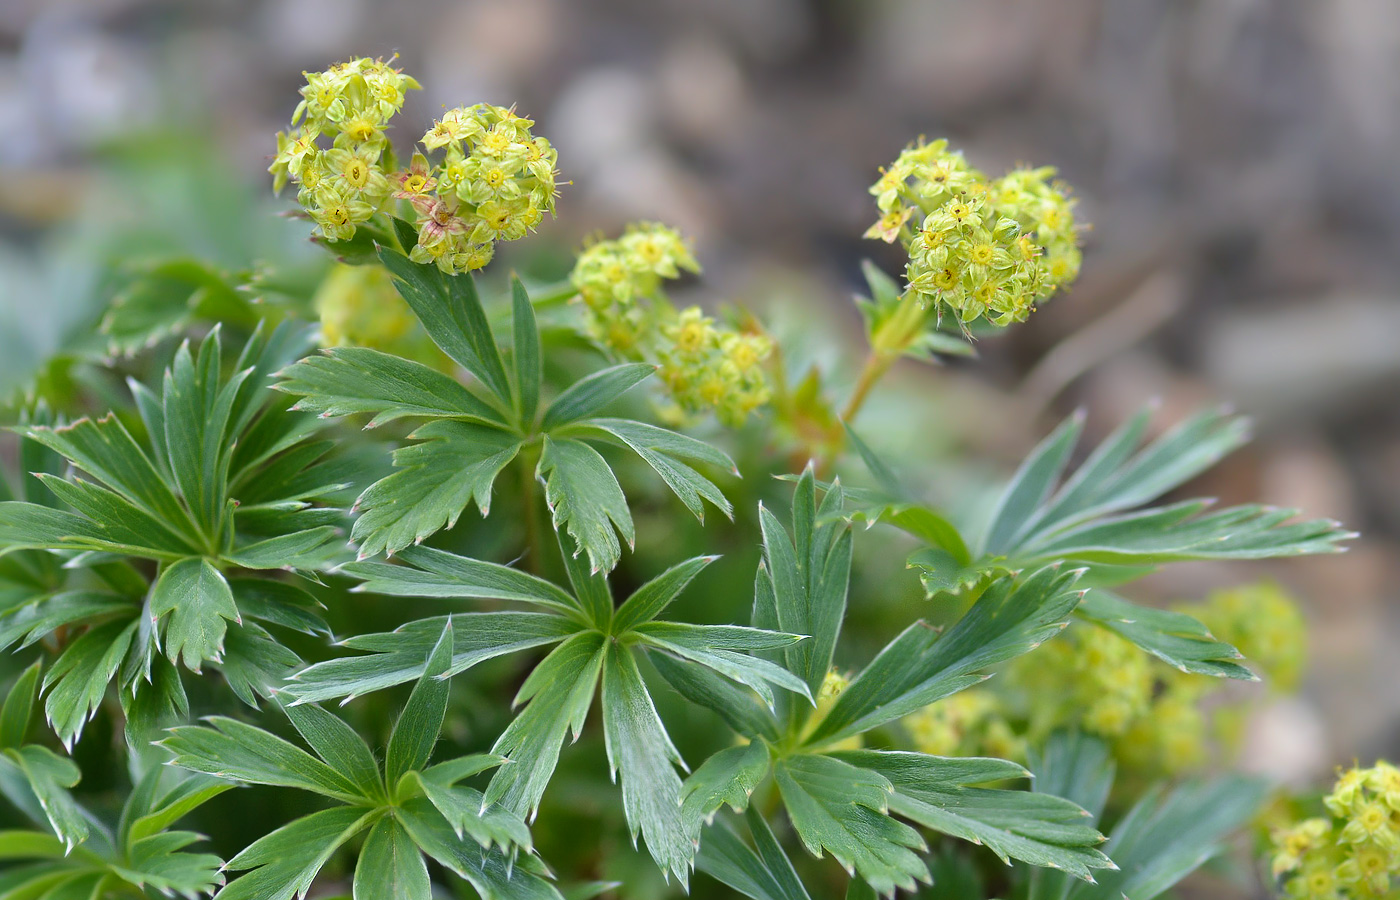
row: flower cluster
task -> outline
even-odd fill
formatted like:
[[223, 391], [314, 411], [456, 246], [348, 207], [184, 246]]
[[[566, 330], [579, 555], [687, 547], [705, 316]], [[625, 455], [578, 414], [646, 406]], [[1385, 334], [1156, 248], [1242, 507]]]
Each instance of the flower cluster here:
[[680, 312], [675, 322], [662, 327], [659, 352], [660, 376], [681, 411], [691, 414], [713, 411], [723, 424], [737, 428], [755, 410], [767, 403], [771, 396], [762, 364], [771, 351], [771, 341], [763, 335], [746, 334], [719, 327], [696, 306]]
[[1400, 873], [1400, 768], [1383, 761], [1368, 769], [1354, 768], [1342, 773], [1324, 802], [1328, 815], [1307, 819], [1273, 834], [1272, 870], [1275, 877], [1287, 876], [1282, 883], [1287, 894], [1300, 900], [1331, 900], [1390, 897], [1392, 884]]
[[722, 423], [736, 428], [754, 411], [768, 402], [771, 394], [763, 365], [772, 348], [769, 338], [719, 326], [697, 306], [676, 312], [664, 296], [663, 281], [679, 278], [683, 272], [699, 272], [699, 266], [685, 240], [676, 230], [654, 222], [630, 225], [619, 239], [595, 241], [583, 250], [571, 274], [590, 336], [609, 352], [621, 358], [654, 361], [675, 406], [670, 411], [675, 418], [713, 412]]
[[909, 290], [925, 305], [951, 309], [964, 325], [982, 317], [999, 326], [1025, 320], [1034, 307], [1077, 278], [1081, 260], [1072, 201], [1064, 184], [1053, 181], [1054, 168], [1021, 168], [993, 181], [967, 163], [960, 153], [949, 151], [945, 139], [926, 144], [922, 140], [903, 151], [871, 188], [882, 216], [865, 234], [889, 242], [900, 241], [910, 256], [906, 271]]
[[557, 152], [546, 138], [532, 135], [533, 121], [507, 108], [485, 104], [448, 110], [423, 136], [422, 145], [428, 152], [444, 149], [440, 164], [431, 166], [425, 154], [414, 153], [409, 168], [395, 175], [395, 198], [409, 201], [415, 211], [418, 240], [409, 257], [418, 263], [435, 263], [443, 272], [456, 273], [482, 268], [493, 258], [495, 241], [520, 239], [556, 208]]
[[387, 270], [378, 266], [355, 266], [336, 264], [321, 283], [314, 297], [314, 307], [319, 318], [322, 341], [325, 347], [354, 346], [365, 347], [391, 353], [435, 366], [442, 365], [442, 356], [422, 329], [409, 306], [395, 288]]
[[636, 357], [643, 339], [655, 326], [655, 319], [666, 311], [661, 303], [663, 279], [678, 279], [682, 272], [699, 273], [700, 267], [687, 243], [676, 230], [661, 224], [648, 222], [629, 225], [620, 239], [593, 241], [580, 255], [570, 277], [585, 310], [586, 324], [593, 338], [611, 350], [625, 357]]
[[1029, 701], [1032, 733], [1040, 734], [1060, 725], [1071, 724], [1103, 737], [1114, 738], [1124, 735], [1135, 721], [1149, 711], [1153, 692], [1153, 676], [1147, 656], [1133, 644], [1107, 629], [1087, 624], [1078, 624], [1041, 648], [1034, 661], [1013, 667], [1010, 675], [1013, 682], [1035, 697]]
[[[402, 109], [406, 90], [419, 88], [418, 82], [381, 60], [361, 58], [335, 65], [321, 73], [305, 73], [307, 80], [289, 130], [277, 134], [277, 154], [269, 170], [274, 178], [274, 189], [280, 192], [289, 179], [298, 185], [298, 200], [326, 238], [339, 241], [352, 238], [358, 225], [368, 221], [387, 201], [393, 190], [387, 173], [394, 165], [386, 131], [390, 119]], [[331, 138], [331, 147], [322, 147], [321, 138]]]
[[1026, 740], [1016, 734], [1006, 717], [999, 698], [992, 691], [984, 689], [969, 689], [953, 695], [930, 705], [904, 718], [903, 723], [916, 751], [938, 756], [990, 756], [1021, 761], [1026, 758]]

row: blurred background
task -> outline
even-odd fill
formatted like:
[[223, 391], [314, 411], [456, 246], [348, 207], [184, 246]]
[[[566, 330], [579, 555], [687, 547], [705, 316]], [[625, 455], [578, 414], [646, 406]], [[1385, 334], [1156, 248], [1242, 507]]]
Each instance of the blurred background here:
[[1148, 586], [1163, 601], [1198, 597], [1211, 586], [1266, 575], [1303, 597], [1311, 623], [1313, 661], [1302, 697], [1273, 702], [1251, 724], [1248, 765], [1300, 784], [1325, 777], [1336, 763], [1400, 756], [1400, 72], [1400, 5], [1390, 0], [504, 0], [375, 3], [370, 0], [0, 0], [0, 392], [21, 385], [102, 314], [123, 266], [148, 255], [186, 252], [228, 267], [313, 260], [305, 224], [280, 218], [265, 170], [307, 70], [353, 55], [392, 55], [427, 88], [412, 95], [395, 133], [404, 145], [443, 107], [482, 101], [517, 105], [558, 148], [565, 180], [558, 216], [508, 262], [559, 276], [586, 235], [638, 218], [663, 219], [693, 236], [706, 273], [691, 290], [703, 301], [745, 304], [839, 382], [865, 352], [854, 305], [863, 257], [898, 274], [898, 249], [859, 238], [874, 216], [868, 184], [911, 138], [944, 136], [992, 175], [1021, 162], [1055, 165], [1076, 190], [1087, 231], [1084, 273], [1075, 288], [1005, 335], [979, 342], [980, 358], [940, 368], [905, 364], [862, 422], [897, 443], [964, 455], [1003, 476], [1058, 417], [1083, 404], [1098, 436], [1155, 397], [1163, 426], [1206, 404], [1228, 403], [1255, 418], [1258, 440], [1212, 473], [1193, 491], [1233, 502], [1264, 500], [1339, 519], [1365, 533], [1348, 555], [1218, 571], [1210, 566], [1173, 567]]

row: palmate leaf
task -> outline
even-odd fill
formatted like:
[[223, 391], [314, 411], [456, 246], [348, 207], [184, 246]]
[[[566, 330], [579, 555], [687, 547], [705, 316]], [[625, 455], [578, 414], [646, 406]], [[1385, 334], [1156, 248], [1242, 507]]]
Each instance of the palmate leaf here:
[[817, 693], [830, 668], [846, 607], [853, 541], [848, 524], [838, 518], [845, 499], [839, 483], [827, 491], [818, 507], [814, 475], [810, 465], [795, 486], [792, 510], [793, 534], [791, 539], [771, 512], [759, 505], [764, 557], [756, 577], [754, 624], [760, 627], [812, 637], [785, 650], [786, 667], [807, 682], [809, 699]]
[[46, 673], [44, 681], [46, 718], [64, 745], [71, 748], [102, 702], [108, 685], [122, 664], [136, 635], [137, 625], [133, 618], [114, 621], [92, 627], [68, 645]]
[[620, 773], [624, 808], [634, 841], [640, 832], [653, 859], [665, 872], [674, 875], [683, 888], [688, 888], [689, 872], [699, 831], [698, 824], [684, 815], [681, 808], [681, 781], [674, 766], [685, 767], [656, 711], [632, 655], [615, 646], [606, 649], [602, 680], [602, 709], [608, 760], [615, 780]]
[[993, 584], [957, 623], [942, 633], [919, 620], [894, 639], [851, 683], [807, 739], [810, 746], [822, 746], [865, 731], [898, 718], [983, 680], [987, 667], [1025, 653], [1062, 630], [1084, 593], [1073, 588], [1080, 571], [1064, 572], [1054, 565], [1037, 571], [1021, 582], [1006, 577]]
[[89, 814], [78, 805], [69, 790], [79, 782], [82, 773], [72, 761], [38, 745], [25, 745], [0, 751], [0, 788], [9, 800], [38, 821], [45, 823], [63, 844], [66, 853], [86, 841], [90, 833]]
[[727, 804], [738, 814], [748, 808], [749, 798], [770, 771], [770, 755], [767, 745], [760, 740], [720, 751], [709, 758], [682, 785], [682, 815], [693, 821], [709, 824], [721, 806]]
[[162, 637], [166, 652], [172, 661], [179, 659], [186, 668], [199, 673], [203, 659], [218, 661], [221, 657], [227, 621], [242, 622], [230, 587], [223, 575], [207, 558], [187, 558], [176, 563], [165, 570], [155, 584], [149, 603], [150, 614], [162, 623]]
[[[1067, 419], [1029, 455], [1003, 493], [991, 518], [969, 548], [941, 515], [915, 504], [888, 467], [853, 434], [853, 441], [881, 488], [864, 499], [860, 515], [899, 526], [929, 545], [908, 557], [930, 593], [955, 593], [1009, 573], [1028, 571], [1050, 562], [1068, 561], [1089, 566], [1088, 583], [1102, 587], [1136, 578], [1165, 562], [1205, 559], [1252, 559], [1339, 551], [1341, 542], [1353, 536], [1331, 521], [1294, 521], [1294, 512], [1249, 505], [1208, 513], [1208, 501], [1191, 501], [1140, 509], [1204, 471], [1246, 439], [1246, 422], [1217, 412], [1207, 412], [1183, 423], [1139, 449], [1151, 412], [1144, 410], [1109, 436], [1069, 476], [1063, 476], [1082, 429], [1083, 416]], [[1233, 647], [1213, 639], [1204, 627], [1185, 615], [1140, 607], [1114, 595], [1097, 592], [1079, 612], [1184, 671], [1236, 678], [1252, 678]]]

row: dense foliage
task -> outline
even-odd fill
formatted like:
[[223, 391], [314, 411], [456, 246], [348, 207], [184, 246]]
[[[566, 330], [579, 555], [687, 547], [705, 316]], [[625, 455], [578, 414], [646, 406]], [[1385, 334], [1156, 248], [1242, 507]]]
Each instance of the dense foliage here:
[[[1255, 504], [1220, 509], [1176, 493], [1245, 439], [1240, 419], [1210, 411], [1159, 432], [1146, 411], [1081, 453], [1082, 415], [1057, 426], [991, 500], [955, 517], [882, 451], [880, 431], [855, 425], [866, 399], [897, 358], [968, 353], [968, 338], [1020, 321], [1074, 279], [1080, 264], [1072, 200], [1047, 168], [987, 179], [941, 142], [911, 146], [878, 180], [876, 236], [909, 251], [906, 285], [867, 266], [869, 362], [847, 392], [810, 373], [792, 386], [779, 343], [751, 316], [675, 307], [664, 288], [700, 265], [680, 233], [652, 222], [583, 248], [569, 277], [548, 283], [472, 275], [554, 209], [556, 151], [515, 110], [481, 104], [445, 112], [400, 167], [385, 130], [416, 82], [381, 61], [360, 59], [311, 76], [271, 169], [278, 189], [289, 181], [336, 266], [304, 281], [274, 267], [241, 272], [174, 257], [133, 272], [94, 336], [68, 355], [108, 374], [98, 395], [49, 369], [14, 407], [21, 477], [0, 489], [0, 643], [12, 681], [0, 713], [0, 791], [31, 824], [0, 829], [0, 900], [213, 894], [224, 900], [350, 895], [359, 900], [475, 894], [493, 900], [696, 894], [775, 900], [892, 895], [1150, 900], [1199, 866], [1260, 809], [1267, 786], [1233, 773], [1203, 774], [1206, 745], [1229, 748], [1198, 702], [1228, 680], [1296, 680], [1302, 624], [1277, 588], [1251, 586], [1170, 610], [1137, 603], [1131, 584], [1164, 564], [1332, 553], [1349, 536], [1338, 525]], [[1378, 769], [1348, 796], [1286, 839], [1274, 868], [1297, 884], [1337, 840], [1365, 884], [1381, 885], [1365, 843], [1395, 824], [1393, 769]]]

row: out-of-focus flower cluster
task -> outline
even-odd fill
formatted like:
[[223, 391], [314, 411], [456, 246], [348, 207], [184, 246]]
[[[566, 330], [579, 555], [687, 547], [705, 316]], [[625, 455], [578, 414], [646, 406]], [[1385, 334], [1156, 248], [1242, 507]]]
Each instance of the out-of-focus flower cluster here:
[[[289, 130], [278, 134], [278, 152], [270, 168], [277, 192], [290, 180], [298, 185], [298, 200], [326, 239], [347, 241], [391, 199], [407, 201], [413, 207], [417, 240], [408, 253], [415, 262], [436, 264], [442, 271], [453, 274], [482, 268], [492, 259], [496, 240], [518, 240], [555, 208], [557, 153], [545, 138], [532, 135], [533, 122], [504, 107], [481, 104], [448, 110], [421, 139], [427, 152], [443, 150], [441, 160], [433, 164], [423, 152], [414, 152], [407, 168], [398, 171], [387, 134], [390, 119], [402, 109], [406, 90], [419, 88], [418, 82], [383, 61], [362, 58], [335, 65], [323, 73], [309, 73]], [[324, 137], [332, 139], [329, 149], [321, 145]]]
[[1400, 873], [1400, 768], [1383, 761], [1370, 768], [1353, 768], [1342, 773], [1323, 802], [1328, 815], [1309, 818], [1273, 833], [1272, 872], [1281, 878], [1286, 895], [1304, 900], [1339, 900], [1343, 898], [1392, 898], [1397, 894], [1391, 889]]
[[966, 162], [961, 153], [949, 151], [946, 139], [925, 144], [922, 140], [904, 150], [871, 188], [882, 217], [866, 233], [866, 237], [901, 242], [910, 256], [906, 271], [908, 288], [923, 304], [952, 310], [962, 324], [982, 317], [999, 326], [1025, 320], [1034, 307], [1077, 278], [1081, 260], [1072, 200], [1064, 183], [1053, 181], [1054, 168], [1019, 168], [993, 181]]
[[1026, 740], [1016, 733], [1005, 715], [1002, 704], [994, 692], [981, 688], [966, 690], [932, 704], [906, 717], [903, 722], [915, 749], [924, 753], [940, 756], [990, 756], [1013, 760], [1024, 760], [1026, 756]]
[[679, 278], [683, 272], [699, 272], [699, 265], [678, 231], [655, 222], [630, 225], [619, 239], [595, 241], [581, 253], [570, 277], [583, 309], [587, 332], [602, 347], [619, 358], [653, 361], [673, 403], [672, 418], [711, 412], [723, 423], [735, 428], [772, 396], [762, 364], [773, 348], [767, 337], [722, 327], [695, 306], [677, 312], [665, 298], [663, 281]]
[[[390, 119], [402, 109], [406, 90], [419, 88], [418, 82], [381, 60], [361, 58], [334, 65], [322, 73], [306, 73], [307, 84], [300, 90], [303, 98], [293, 115], [290, 129], [277, 135], [277, 154], [269, 170], [274, 176], [274, 189], [280, 192], [289, 179], [298, 186], [298, 200], [328, 240], [350, 240], [359, 225], [369, 220], [387, 201], [393, 190], [387, 173], [393, 169], [393, 156], [386, 132]], [[325, 136], [332, 140], [329, 149], [320, 144]]]
[[[1036, 744], [1057, 728], [1076, 728], [1107, 740], [1124, 771], [1152, 778], [1189, 772], [1205, 765], [1216, 751], [1236, 751], [1249, 708], [1249, 698], [1235, 693], [1223, 679], [1182, 672], [1157, 660], [1115, 632], [1088, 622], [1078, 622], [1030, 656], [1020, 658], [993, 686], [962, 692], [903, 719], [905, 728], [917, 749], [938, 755], [993, 755], [1022, 758], [1026, 741]], [[1275, 692], [1295, 689], [1305, 661], [1306, 627], [1295, 602], [1276, 584], [1260, 583], [1214, 593], [1204, 601], [1177, 607], [1205, 623], [1215, 637], [1235, 645]]]
[[355, 266], [335, 264], [321, 283], [314, 297], [314, 307], [319, 318], [323, 345], [327, 347], [351, 346], [366, 347], [416, 360], [432, 366], [444, 366], [444, 358], [425, 333], [408, 305], [397, 291], [387, 270], [379, 266]]

